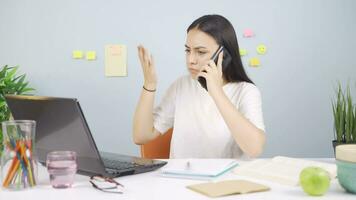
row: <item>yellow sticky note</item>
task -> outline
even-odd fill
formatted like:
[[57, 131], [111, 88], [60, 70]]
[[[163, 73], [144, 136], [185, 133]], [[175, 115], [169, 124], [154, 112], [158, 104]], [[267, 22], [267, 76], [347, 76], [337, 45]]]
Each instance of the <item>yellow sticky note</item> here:
[[260, 60], [259, 59], [255, 57], [256, 58], [251, 58], [249, 61], [249, 65], [252, 67], [258, 67], [260, 64]]
[[75, 59], [82, 59], [83, 57], [83, 51], [78, 50], [74, 50], [72, 53], [72, 57]]
[[127, 76], [127, 49], [126, 45], [106, 45], [105, 48], [105, 75], [108, 76]]
[[259, 45], [258, 45], [256, 49], [259, 55], [260, 53], [262, 55], [266, 53], [267, 49], [267, 47], [265, 45], [261, 44]]
[[239, 49], [240, 56], [244, 56], [248, 54], [246, 53], [248, 53], [246, 49]]
[[86, 59], [90, 61], [91, 60], [95, 60], [96, 58], [96, 52], [94, 51], [87, 51], [86, 54]]

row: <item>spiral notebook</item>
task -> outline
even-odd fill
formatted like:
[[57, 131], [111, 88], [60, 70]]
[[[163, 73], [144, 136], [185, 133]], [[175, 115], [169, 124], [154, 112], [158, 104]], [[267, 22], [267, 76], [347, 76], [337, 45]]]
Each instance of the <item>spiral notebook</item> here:
[[173, 160], [169, 162], [167, 166], [161, 169], [161, 176], [168, 177], [178, 178], [197, 179], [213, 179], [218, 177], [235, 168], [238, 164], [235, 160], [227, 159], [196, 159], [194, 160]]

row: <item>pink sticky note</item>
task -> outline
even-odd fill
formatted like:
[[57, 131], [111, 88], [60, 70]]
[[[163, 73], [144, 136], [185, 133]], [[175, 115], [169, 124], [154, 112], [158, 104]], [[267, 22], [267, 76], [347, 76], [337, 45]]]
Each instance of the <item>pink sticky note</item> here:
[[253, 37], [254, 35], [253, 31], [250, 29], [245, 29], [244, 32], [243, 36], [246, 37]]

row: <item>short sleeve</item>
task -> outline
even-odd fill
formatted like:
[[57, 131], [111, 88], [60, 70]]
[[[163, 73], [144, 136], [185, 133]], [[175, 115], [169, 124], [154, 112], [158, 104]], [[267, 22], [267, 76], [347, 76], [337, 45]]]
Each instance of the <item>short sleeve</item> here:
[[168, 130], [173, 127], [176, 101], [176, 94], [177, 92], [176, 83], [175, 81], [168, 89], [165, 93], [159, 105], [154, 108], [153, 112], [154, 128], [162, 134], [166, 132]]
[[246, 118], [258, 128], [264, 131], [265, 131], [265, 127], [263, 118], [262, 105], [261, 95], [260, 92], [256, 86], [252, 84], [248, 84], [244, 89], [243, 94], [240, 101], [239, 110], [244, 116]]

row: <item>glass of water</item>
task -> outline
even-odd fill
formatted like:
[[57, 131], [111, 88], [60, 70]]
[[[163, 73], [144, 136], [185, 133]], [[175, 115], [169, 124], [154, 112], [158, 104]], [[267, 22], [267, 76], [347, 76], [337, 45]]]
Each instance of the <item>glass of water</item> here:
[[74, 178], [77, 171], [76, 152], [70, 151], [54, 151], [47, 154], [47, 158], [46, 163], [47, 169], [50, 176], [50, 182], [53, 188], [67, 188], [71, 187], [74, 181]]

